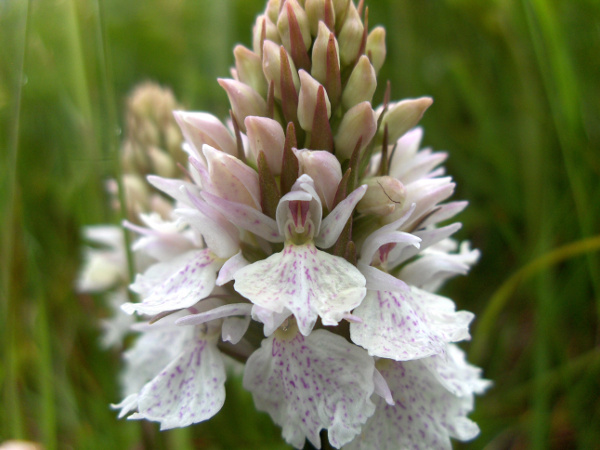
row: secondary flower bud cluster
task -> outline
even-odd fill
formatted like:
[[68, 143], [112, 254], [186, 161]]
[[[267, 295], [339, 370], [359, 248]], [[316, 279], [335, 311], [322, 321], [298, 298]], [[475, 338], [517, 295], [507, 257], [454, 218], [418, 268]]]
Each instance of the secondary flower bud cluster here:
[[465, 441], [476, 436], [479, 428], [465, 416], [473, 409], [474, 394], [483, 392], [488, 384], [454, 343], [468, 338], [472, 313], [456, 310], [452, 300], [433, 293], [450, 277], [467, 273], [480, 254], [466, 243], [459, 246], [450, 236], [460, 228], [460, 223], [442, 224], [466, 207], [466, 202], [447, 202], [455, 185], [440, 166], [447, 154], [419, 148], [423, 131], [415, 127], [433, 100], [423, 98], [391, 102], [389, 84], [381, 107], [371, 105], [378, 83], [377, 74], [385, 59], [385, 31], [380, 27], [368, 32], [368, 8], [349, 0], [270, 0], [253, 27], [252, 49], [236, 46], [232, 78], [217, 80], [229, 97], [230, 115], [224, 122], [207, 113], [175, 112], [190, 162], [181, 177], [148, 176], [149, 182], [174, 200], [170, 216], [143, 215], [144, 226], [126, 224], [140, 235], [133, 248], [147, 266], [130, 287], [141, 301], [124, 303], [124, 312], [148, 317], [149, 322], [135, 326], [143, 334], [125, 356], [124, 399], [118, 406], [121, 415], [160, 422], [162, 429], [186, 426], [211, 418], [225, 402], [226, 365], [233, 359], [245, 363], [243, 385], [252, 393], [257, 410], [269, 412], [289, 444], [301, 449], [307, 440], [320, 449], [323, 429], [331, 446], [353, 449], [448, 448], [452, 437]]

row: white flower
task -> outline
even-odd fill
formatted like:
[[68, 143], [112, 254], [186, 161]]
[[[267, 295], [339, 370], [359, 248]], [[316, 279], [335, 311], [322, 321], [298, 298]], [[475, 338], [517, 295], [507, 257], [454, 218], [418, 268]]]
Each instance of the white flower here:
[[480, 379], [480, 370], [465, 363], [463, 352], [452, 344], [448, 349], [448, 358], [434, 356], [420, 360], [401, 362], [379, 359], [377, 367], [389, 385], [395, 404], [390, 405], [381, 398], [374, 397], [377, 408], [375, 413], [364, 427], [362, 433], [345, 448], [349, 450], [377, 449], [384, 450], [419, 449], [452, 449], [450, 437], [465, 441], [472, 439], [480, 432], [478, 426], [465, 416], [473, 409], [473, 394], [483, 393], [491, 383]]
[[235, 290], [258, 306], [275, 314], [281, 314], [288, 309], [295, 317], [302, 334], [309, 335], [319, 316], [324, 325], [335, 325], [359, 305], [365, 294], [365, 279], [355, 267], [342, 258], [328, 254], [318, 248], [329, 248], [334, 244], [351, 214], [356, 204], [364, 194], [366, 187], [359, 187], [343, 201], [339, 203], [325, 219], [321, 220], [322, 208], [320, 199], [314, 188], [313, 180], [307, 175], [301, 175], [289, 193], [282, 197], [277, 208], [277, 222], [259, 212], [251, 213], [249, 208], [207, 194], [203, 195], [211, 205], [218, 209], [234, 223], [272, 242], [284, 242], [284, 250], [247, 266], [234, 273]]

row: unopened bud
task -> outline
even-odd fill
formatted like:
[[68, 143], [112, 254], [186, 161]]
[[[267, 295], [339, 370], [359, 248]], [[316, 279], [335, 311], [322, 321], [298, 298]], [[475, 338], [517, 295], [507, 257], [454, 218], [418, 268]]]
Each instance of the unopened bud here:
[[325, 24], [324, 22], [320, 22], [318, 26], [318, 33], [313, 45], [312, 56], [312, 62], [311, 75], [322, 84], [325, 85], [327, 78], [327, 73], [328, 67], [327, 63], [328, 57], [328, 48], [330, 36], [334, 36], [334, 37], [338, 69], [339, 72], [339, 47], [334, 35]]
[[280, 175], [282, 166], [283, 151], [285, 140], [284, 132], [278, 121], [263, 117], [248, 116], [245, 120], [250, 151], [253, 160], [257, 162], [260, 152], [264, 152], [270, 172], [274, 175]]
[[218, 79], [219, 84], [224, 88], [227, 94], [235, 117], [241, 130], [245, 132], [244, 120], [248, 116], [254, 115], [259, 116], [266, 116], [267, 112], [267, 105], [265, 100], [251, 87], [241, 82], [230, 79]]
[[361, 140], [361, 150], [368, 145], [377, 130], [377, 126], [375, 114], [369, 102], [363, 102], [356, 105], [345, 114], [334, 137], [335, 149], [336, 154], [341, 161], [345, 159], [350, 158], [359, 140]]
[[332, 0], [305, 0], [305, 9], [309, 21], [311, 33], [314, 37], [318, 34], [319, 24], [322, 21], [327, 26], [330, 31], [335, 31], [335, 14]]
[[[304, 50], [310, 48], [311, 40], [310, 27], [306, 13], [297, 0], [286, 0], [277, 19], [277, 27], [283, 45], [290, 54], [294, 53], [292, 49], [293, 48], [291, 28], [292, 24], [291, 21], [295, 19], [302, 37]], [[294, 18], [290, 17], [293, 13]], [[299, 43], [293, 45], [297, 46]]]
[[317, 150], [313, 151], [309, 150], [293, 150], [299, 161], [300, 174], [307, 174], [312, 178], [315, 184], [315, 189], [319, 196], [323, 204], [325, 204], [328, 210], [332, 211], [335, 196], [339, 183], [342, 178], [342, 172], [340, 164], [337, 158], [331, 153], [327, 151]]
[[[270, 41], [265, 41], [263, 51], [263, 57], [262, 66], [265, 77], [269, 84], [272, 80], [274, 84], [274, 94], [277, 99], [281, 99], [281, 47], [278, 45]], [[285, 52], [287, 58], [290, 66], [293, 82], [297, 92], [300, 87], [300, 82], [296, 68], [292, 59], [289, 54]]]
[[336, 22], [339, 26], [345, 19], [347, 14], [348, 8], [352, 0], [333, 0], [332, 2], [334, 7], [335, 17]]
[[[263, 43], [268, 40], [277, 44], [281, 43], [278, 31], [274, 21], [271, 21], [266, 15], [261, 15], [257, 17], [253, 30], [253, 50], [259, 57], [263, 57]], [[264, 30], [264, 37], [263, 34], [263, 28]]]
[[372, 214], [382, 216], [386, 216], [392, 213], [397, 208], [403, 208], [406, 198], [406, 192], [403, 184], [398, 180], [389, 176], [381, 176], [368, 179], [366, 183], [368, 187], [367, 191], [364, 196], [357, 205], [357, 211], [363, 214]]
[[366, 52], [376, 72], [379, 72], [384, 63], [386, 57], [385, 28], [378, 26], [369, 33], [366, 44]]
[[375, 71], [367, 56], [362, 55], [353, 70], [347, 83], [342, 95], [342, 104], [345, 109], [349, 109], [355, 105], [364, 101], [371, 102], [372, 98], [377, 86], [377, 79]]
[[176, 168], [175, 164], [173, 160], [168, 154], [156, 147], [149, 147], [148, 150], [148, 155], [152, 168], [151, 173], [164, 177], [170, 178], [176, 175]]
[[210, 114], [201, 112], [195, 112], [191, 113], [182, 111], [174, 111], [173, 114], [183, 133], [188, 143], [194, 147], [198, 155], [202, 155], [202, 148], [205, 143], [226, 153], [233, 155], [237, 155], [237, 148], [236, 143], [232, 135], [219, 119]]
[[237, 45], [234, 50], [235, 61], [238, 80], [250, 86], [259, 94], [263, 97], [266, 97], [268, 87], [262, 69], [262, 60], [260, 56], [241, 45]]
[[364, 26], [356, 8], [352, 2], [350, 2], [347, 12], [346, 19], [340, 31], [338, 38], [340, 49], [340, 58], [342, 65], [346, 66], [351, 64], [357, 59], [362, 43], [364, 30]]
[[[304, 130], [308, 131], [312, 130], [313, 123], [315, 112], [315, 108], [317, 104], [317, 96], [318, 90], [321, 84], [312, 77], [304, 70], [299, 71], [301, 85], [299, 97], [298, 112], [298, 118], [300, 125]], [[327, 109], [327, 117], [331, 117], [331, 105], [326, 93], [325, 94], [325, 101]]]
[[265, 11], [266, 16], [274, 23], [276, 23], [281, 9], [281, 6], [282, 0], [268, 0], [267, 5]]
[[247, 205], [260, 211], [260, 193], [258, 176], [257, 172], [238, 159], [234, 157], [209, 146], [205, 145], [203, 148], [203, 153], [206, 159], [208, 168], [209, 181], [203, 188], [213, 194], [230, 201]]
[[390, 106], [383, 118], [378, 133], [378, 139], [382, 138], [386, 125], [388, 130], [388, 142], [393, 143], [410, 129], [417, 125], [425, 112], [433, 102], [432, 98], [428, 97], [423, 97], [416, 99], [409, 99], [398, 102]]

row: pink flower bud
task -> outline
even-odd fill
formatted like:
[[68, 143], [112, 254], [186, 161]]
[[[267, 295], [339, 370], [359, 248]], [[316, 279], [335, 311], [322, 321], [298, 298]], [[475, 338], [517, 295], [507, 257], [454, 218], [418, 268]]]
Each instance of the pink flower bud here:
[[352, 2], [350, 2], [347, 13], [346, 19], [342, 27], [338, 36], [338, 40], [340, 47], [340, 58], [343, 65], [350, 65], [357, 59], [361, 46], [363, 38], [364, 26], [356, 8]]
[[362, 139], [361, 150], [369, 144], [377, 129], [377, 124], [375, 114], [369, 102], [362, 102], [350, 109], [344, 116], [334, 137], [335, 149], [336, 154], [341, 161], [350, 158], [359, 140]]
[[284, 131], [278, 121], [263, 117], [248, 116], [245, 120], [246, 129], [249, 142], [250, 152], [254, 161], [257, 161], [260, 151], [264, 152], [270, 172], [274, 175], [280, 175], [282, 167], [283, 150], [285, 141]]
[[268, 87], [262, 69], [262, 60], [260, 56], [241, 45], [237, 45], [234, 50], [235, 61], [235, 65], [239, 81], [248, 85], [254, 89], [257, 93], [263, 97], [266, 97]]
[[364, 196], [357, 205], [357, 209], [360, 213], [367, 214], [372, 214], [382, 216], [386, 216], [392, 213], [397, 208], [403, 208], [406, 198], [406, 192], [403, 184], [398, 180], [389, 176], [381, 176], [365, 180], [368, 188]]
[[[257, 17], [253, 30], [253, 50], [259, 57], [263, 57], [263, 39], [279, 44], [281, 43], [277, 27], [274, 22], [264, 15], [261, 15]], [[263, 28], [264, 30], [264, 37], [263, 34]]]
[[293, 13], [296, 21], [299, 27], [303, 42], [303, 47], [306, 49], [310, 48], [311, 40], [310, 27], [306, 13], [297, 0], [286, 0], [282, 8], [277, 21], [277, 27], [283, 45], [290, 54], [293, 54], [292, 47], [292, 35], [290, 31], [291, 14]]
[[259, 181], [257, 172], [235, 157], [227, 154], [205, 144], [203, 148], [203, 153], [207, 162], [209, 180], [203, 180], [202, 187], [208, 192], [230, 201], [247, 205], [261, 211]]
[[241, 130], [245, 132], [244, 120], [248, 116], [254, 115], [261, 116], [266, 116], [267, 110], [266, 101], [253, 89], [249, 86], [239, 81], [228, 79], [218, 79], [219, 84], [224, 88], [228, 96], [234, 114]]
[[385, 60], [386, 54], [386, 49], [385, 38], [386, 34], [384, 28], [379, 26], [373, 29], [368, 35], [366, 45], [366, 52], [376, 72], [379, 72]]
[[194, 112], [174, 111], [173, 114], [183, 133], [186, 140], [196, 151], [200, 157], [203, 145], [207, 144], [224, 152], [233, 155], [237, 155], [237, 149], [235, 141], [232, 135], [219, 119], [210, 114], [201, 112]]
[[[325, 85], [327, 78], [327, 59], [328, 45], [330, 37], [333, 33], [329, 29], [323, 22], [320, 22], [318, 26], [318, 33], [313, 46], [312, 55], [312, 61], [311, 76], [324, 85]], [[337, 41], [334, 36], [338, 66], [339, 68], [339, 49]]]
[[314, 37], [318, 34], [319, 24], [322, 21], [331, 31], [335, 31], [335, 14], [332, 0], [305, 0], [305, 8], [310, 26], [311, 33]]
[[[298, 118], [300, 125], [304, 130], [308, 131], [312, 130], [313, 122], [317, 100], [317, 93], [321, 84], [314, 79], [304, 70], [299, 71], [301, 85], [299, 97], [298, 112]], [[327, 109], [327, 117], [331, 117], [331, 106], [326, 93], [325, 94], [325, 101]]]
[[[281, 55], [280, 46], [270, 41], [265, 41], [263, 51], [263, 70], [265, 77], [269, 84], [272, 80], [274, 83], [274, 94], [277, 99], [281, 99]], [[300, 83], [297, 71], [293, 61], [287, 52], [285, 52], [289, 62], [294, 85], [297, 91], [300, 89]]]
[[345, 109], [349, 109], [355, 105], [364, 101], [371, 102], [372, 98], [377, 86], [377, 80], [375, 71], [367, 56], [362, 55], [353, 70], [347, 83], [342, 95], [342, 104]]
[[340, 164], [336, 157], [331, 153], [327, 151], [315, 150], [293, 150], [298, 159], [300, 170], [300, 174], [307, 174], [312, 178], [315, 184], [315, 189], [321, 200], [327, 207], [328, 211], [332, 211], [335, 195], [342, 176], [342, 172]]

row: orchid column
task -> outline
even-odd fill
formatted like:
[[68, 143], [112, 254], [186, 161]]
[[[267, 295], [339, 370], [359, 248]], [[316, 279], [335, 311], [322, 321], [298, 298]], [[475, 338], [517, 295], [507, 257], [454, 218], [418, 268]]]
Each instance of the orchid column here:
[[447, 202], [455, 185], [440, 166], [447, 154], [419, 148], [423, 131], [415, 127], [433, 100], [422, 98], [391, 102], [388, 84], [382, 105], [374, 108], [371, 102], [378, 84], [377, 73], [385, 60], [385, 31], [380, 26], [368, 32], [368, 9], [349, 0], [271, 0], [254, 25], [252, 49], [237, 45], [231, 79], [217, 80], [230, 99], [230, 117], [224, 122], [207, 113], [174, 112], [185, 138], [190, 162], [183, 178], [147, 177], [150, 183], [172, 198], [174, 210], [168, 219], [146, 214], [141, 220], [147, 227], [126, 224], [141, 235], [133, 249], [154, 262], [130, 285], [141, 301], [123, 305], [124, 312], [145, 316], [150, 322], [136, 326], [143, 334], [127, 353], [121, 416], [160, 422], [162, 429], [185, 426], [211, 418], [225, 402], [225, 366], [232, 358], [245, 363], [243, 384], [253, 395], [257, 409], [270, 413], [289, 444], [301, 449], [307, 439], [319, 449], [324, 430], [331, 446], [355, 449], [449, 448], [451, 437], [462, 440], [475, 438], [479, 428], [465, 416], [473, 409], [473, 396], [488, 387], [477, 368], [468, 365], [456, 342], [468, 339], [472, 313], [457, 311], [452, 300], [433, 293], [449, 278], [467, 272], [480, 253], [451, 239], [461, 224], [442, 224], [462, 210], [467, 202]]

